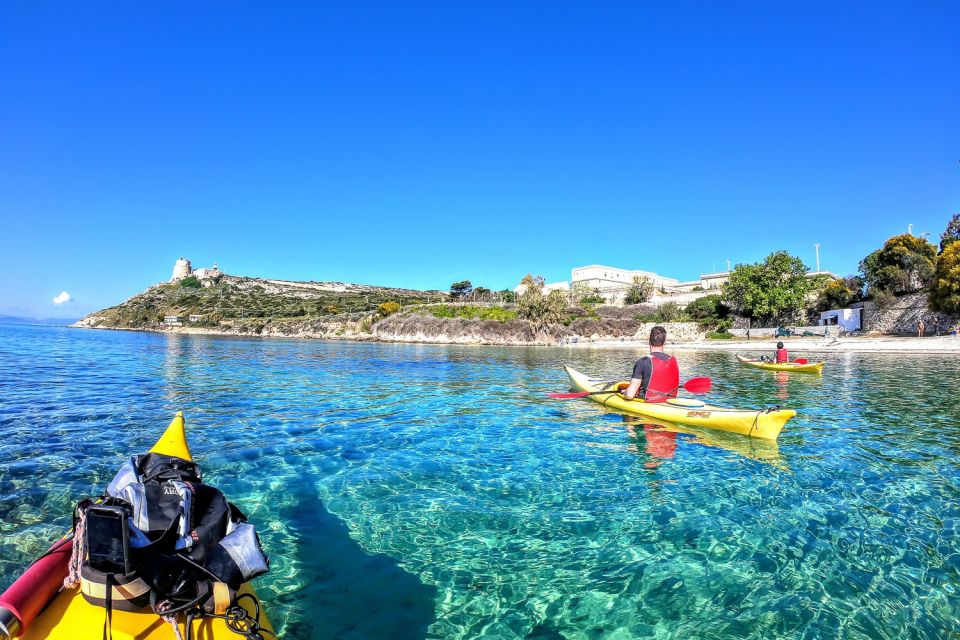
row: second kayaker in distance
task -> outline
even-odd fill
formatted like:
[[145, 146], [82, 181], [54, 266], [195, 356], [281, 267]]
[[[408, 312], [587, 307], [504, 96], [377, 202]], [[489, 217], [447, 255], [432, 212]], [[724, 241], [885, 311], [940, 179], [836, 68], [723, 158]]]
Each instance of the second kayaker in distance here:
[[627, 399], [641, 398], [648, 402], [663, 402], [669, 398], [676, 398], [680, 383], [680, 377], [678, 364], [675, 358], [662, 351], [666, 340], [666, 329], [661, 326], [656, 326], [651, 329], [649, 340], [650, 354], [639, 359], [635, 364], [629, 385], [624, 389], [623, 394]]
[[787, 349], [784, 348], [784, 344], [782, 341], [778, 341], [776, 347], [773, 358], [770, 361], [766, 355], [761, 356], [761, 361], [766, 361], [773, 362], [778, 364], [783, 363], [789, 363], [789, 355]]

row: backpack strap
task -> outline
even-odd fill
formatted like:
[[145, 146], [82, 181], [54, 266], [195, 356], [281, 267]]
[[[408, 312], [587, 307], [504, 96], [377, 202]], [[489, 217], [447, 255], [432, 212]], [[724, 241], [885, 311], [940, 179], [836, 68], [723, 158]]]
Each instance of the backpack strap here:
[[231, 593], [228, 585], [223, 582], [214, 582], [213, 587], [214, 613], [218, 615], [222, 615], [226, 613], [233, 601], [234, 597]]

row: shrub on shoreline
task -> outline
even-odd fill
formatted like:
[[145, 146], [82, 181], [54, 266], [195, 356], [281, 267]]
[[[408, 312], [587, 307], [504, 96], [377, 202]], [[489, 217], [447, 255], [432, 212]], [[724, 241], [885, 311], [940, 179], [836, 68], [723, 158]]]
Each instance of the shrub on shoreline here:
[[438, 318], [459, 318], [481, 320], [491, 320], [503, 323], [516, 319], [518, 315], [517, 311], [512, 310], [501, 307], [491, 307], [472, 305], [451, 305], [441, 304], [427, 307], [423, 310]]

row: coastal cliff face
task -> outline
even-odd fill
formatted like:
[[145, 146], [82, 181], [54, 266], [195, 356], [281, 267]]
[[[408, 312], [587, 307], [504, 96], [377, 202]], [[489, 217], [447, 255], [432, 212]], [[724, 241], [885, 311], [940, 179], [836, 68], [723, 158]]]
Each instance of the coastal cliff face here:
[[[118, 305], [90, 314], [73, 326], [77, 327], [220, 335], [363, 340], [418, 343], [527, 345], [548, 345], [599, 340], [646, 340], [653, 323], [640, 321], [638, 308], [604, 307], [589, 309], [571, 308], [568, 322], [541, 326], [517, 318], [514, 309], [451, 305], [446, 293], [327, 282], [293, 282], [222, 275], [215, 279], [155, 285]], [[671, 341], [692, 341], [704, 338], [696, 323], [666, 323]]]
[[211, 279], [186, 279], [179, 282], [155, 285], [116, 306], [92, 313], [73, 326], [85, 328], [105, 328], [226, 334], [231, 335], [289, 335], [300, 334], [322, 337], [348, 335], [368, 331], [379, 305], [390, 302], [406, 305], [444, 301], [449, 296], [443, 292], [392, 288], [336, 282], [299, 282], [240, 277], [223, 274]]
[[863, 302], [863, 332], [878, 334], [899, 334], [916, 335], [919, 321], [924, 320], [927, 333], [935, 333], [937, 325], [944, 334], [958, 325], [960, 317], [930, 311], [928, 304], [928, 295], [925, 291], [891, 298], [885, 306], [879, 306], [873, 299]]
[[[612, 340], [647, 340], [650, 329], [657, 323], [627, 322], [577, 321], [568, 325], [556, 324], [538, 330], [522, 319], [503, 322], [488, 320], [469, 320], [462, 318], [436, 318], [420, 314], [406, 314], [387, 318], [373, 325], [372, 330], [374, 338], [385, 341], [415, 343], [532, 345], [549, 345]], [[694, 322], [659, 323], [666, 328], [671, 341], [695, 341], [704, 339], [704, 334]]]

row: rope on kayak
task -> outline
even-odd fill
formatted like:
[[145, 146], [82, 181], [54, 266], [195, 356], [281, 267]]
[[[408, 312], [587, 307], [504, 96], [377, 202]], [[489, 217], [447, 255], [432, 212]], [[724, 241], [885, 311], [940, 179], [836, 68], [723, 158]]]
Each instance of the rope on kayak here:
[[[165, 601], [155, 606], [156, 611], [160, 618], [171, 625], [176, 640], [184, 640], [177, 621], [177, 613], [170, 610], [174, 607], [169, 601]], [[187, 619], [187, 630], [188, 638], [190, 631], [189, 626], [191, 622], [189, 616]]]
[[783, 408], [779, 405], [774, 405], [761, 410], [757, 411], [750, 429], [747, 435], [751, 436], [755, 428], [758, 428], [758, 424], [761, 414], [767, 414], [779, 411]]
[[63, 582], [64, 589], [73, 589], [79, 586], [80, 582], [80, 571], [81, 565], [86, 556], [86, 538], [85, 533], [87, 509], [83, 508], [79, 512], [74, 525], [74, 542], [71, 555], [68, 566], [68, 572]]

